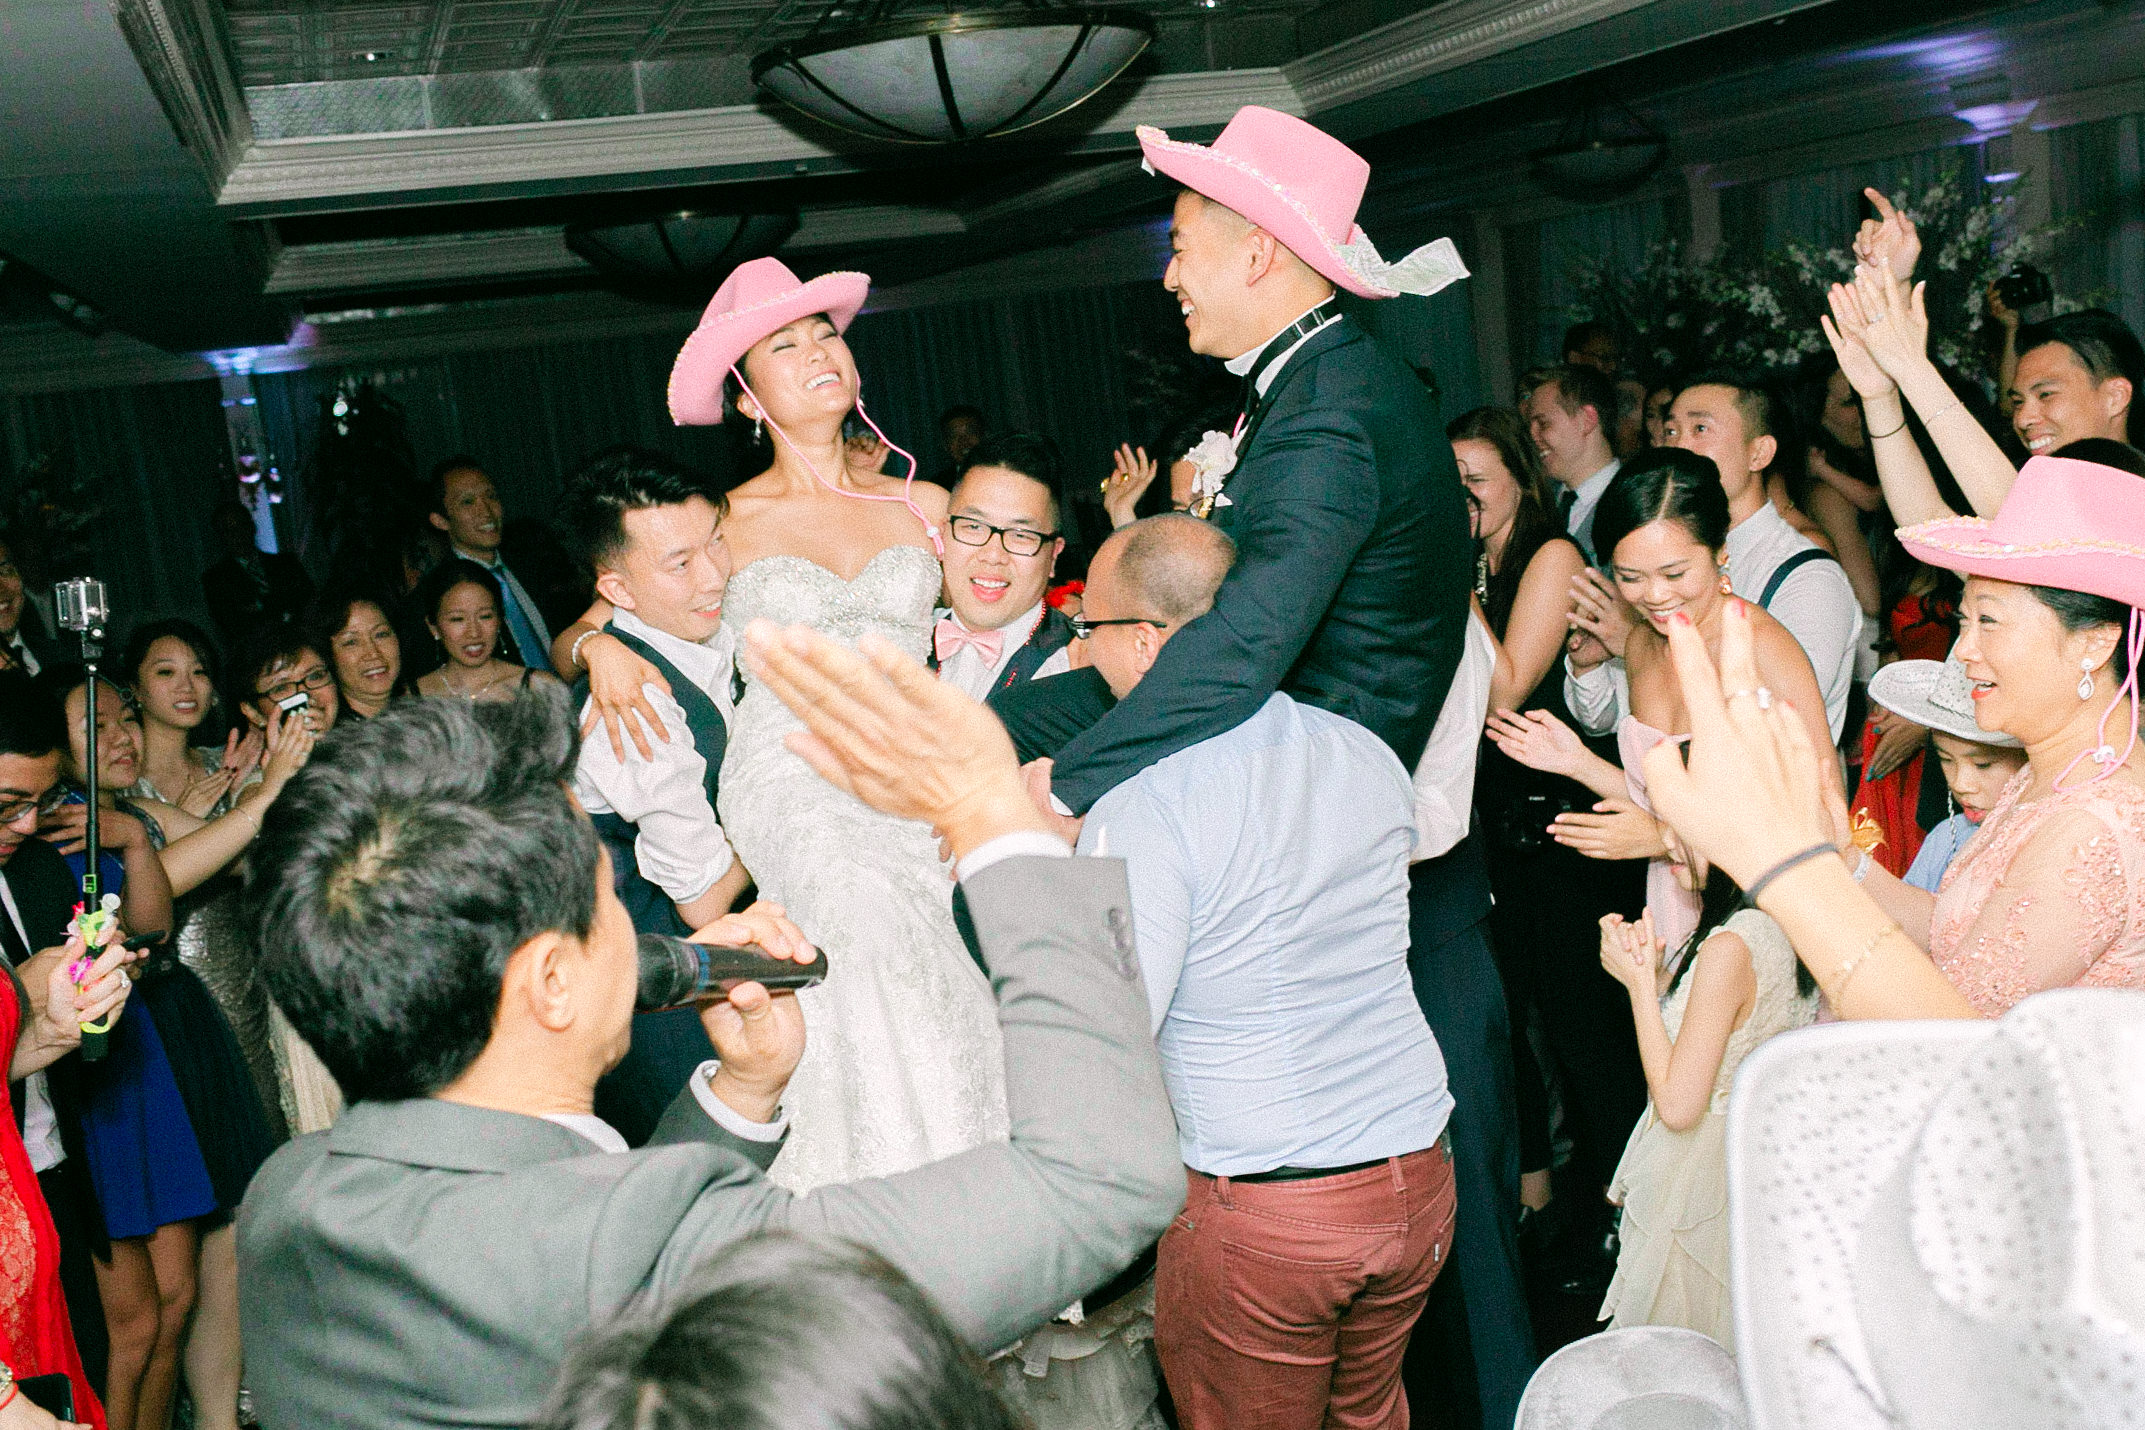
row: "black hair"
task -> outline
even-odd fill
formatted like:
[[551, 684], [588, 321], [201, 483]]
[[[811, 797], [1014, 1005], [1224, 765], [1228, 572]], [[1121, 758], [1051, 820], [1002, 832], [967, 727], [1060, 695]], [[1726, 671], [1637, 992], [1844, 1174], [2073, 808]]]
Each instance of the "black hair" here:
[[1062, 461], [1055, 443], [1047, 437], [1033, 433], [1018, 432], [983, 438], [961, 461], [954, 486], [972, 470], [978, 467], [1000, 468], [1017, 473], [1045, 488], [1049, 495], [1049, 521], [1053, 531], [1062, 527]]
[[[1664, 999], [1676, 991], [1694, 964], [1699, 950], [1733, 915], [1747, 906], [1744, 890], [1724, 870], [1709, 867], [1707, 880], [1700, 893], [1700, 910], [1694, 931], [1675, 955], [1676, 965], [1667, 986], [1660, 991]], [[1818, 986], [1814, 977], [1798, 957], [1795, 964], [1795, 976], [1798, 993], [1805, 999], [1815, 993]]]
[[1622, 344], [1612, 326], [1598, 320], [1584, 320], [1568, 327], [1565, 331], [1558, 351], [1560, 356], [1567, 358], [1573, 351], [1583, 351], [1588, 343], [1598, 337], [1606, 337], [1621, 350]]
[[991, 1391], [976, 1357], [915, 1284], [880, 1256], [860, 1246], [767, 1232], [735, 1242], [715, 1255], [665, 1304], [628, 1313], [583, 1343], [567, 1360], [537, 1430], [845, 1430], [1016, 1430], [1020, 1422]]
[[1789, 434], [1783, 432], [1786, 405], [1770, 379], [1747, 373], [1719, 369], [1703, 371], [1683, 379], [1677, 389], [1678, 397], [1692, 388], [1703, 386], [1723, 387], [1735, 392], [1738, 412], [1746, 441], [1754, 441], [1767, 435], [1775, 436], [1783, 447], [1787, 444]]
[[564, 690], [544, 686], [497, 705], [431, 700], [392, 702], [378, 718], [337, 727], [269, 809], [251, 855], [242, 926], [254, 931], [259, 972], [275, 1002], [353, 1101], [405, 1099], [432, 1095], [461, 1076], [490, 1040], [508, 959], [515, 949], [547, 930], [587, 938], [595, 918], [599, 842], [567, 793], [578, 748]]
[[1522, 398], [1547, 385], [1556, 388], [1558, 404], [1567, 414], [1574, 415], [1585, 406], [1594, 408], [1605, 438], [1615, 425], [1618, 409], [1618, 396], [1615, 382], [1599, 370], [1580, 364], [1557, 363], [1529, 370], [1521, 378], [1519, 391]]
[[317, 648], [307, 630], [297, 622], [286, 618], [258, 623], [243, 634], [234, 647], [226, 668], [225, 691], [233, 702], [243, 705], [260, 698], [256, 685], [262, 675], [279, 666], [294, 665], [309, 651], [332, 667], [325, 654]]
[[446, 516], [446, 479], [454, 472], [467, 470], [482, 473], [484, 469], [481, 463], [468, 454], [457, 454], [435, 464], [428, 473], [424, 487], [427, 512]]
[[52, 698], [51, 692], [19, 666], [0, 671], [0, 754], [36, 759], [59, 751], [64, 757], [68, 744], [62, 707]]
[[1524, 571], [1542, 545], [1565, 534], [1555, 515], [1550, 483], [1523, 420], [1513, 409], [1485, 406], [1466, 411], [1446, 425], [1448, 441], [1476, 440], [1491, 445], [1518, 485], [1520, 498], [1512, 529], [1497, 570], [1489, 575], [1482, 605], [1492, 631], [1503, 640]]
[[494, 655], [510, 663], [519, 663], [518, 652], [507, 626], [505, 598], [498, 578], [486, 567], [462, 557], [453, 557], [437, 565], [420, 583], [412, 597], [413, 605], [422, 618], [436, 626], [440, 606], [450, 592], [461, 584], [473, 584], [488, 592], [493, 600], [499, 623]]
[[2119, 376], [2132, 382], [2134, 408], [2145, 391], [2145, 346], [2120, 317], [2106, 309], [2092, 308], [2055, 316], [2023, 327], [2017, 335], [2016, 350], [2021, 357], [2044, 345], [2057, 344], [2068, 348], [2097, 385]]
[[563, 529], [568, 535], [572, 556], [591, 573], [616, 561], [626, 545], [623, 515], [627, 512], [681, 504], [697, 496], [715, 505], [719, 521], [727, 512], [727, 499], [705, 476], [653, 450], [624, 443], [598, 452], [571, 477], [563, 494]]
[[1657, 520], [1677, 521], [1699, 543], [1716, 552], [1724, 548], [1730, 525], [1726, 495], [1717, 466], [1712, 460], [1681, 448], [1658, 448], [1639, 453], [1610, 480], [1595, 509], [1593, 535], [1598, 560], [1608, 565], [1618, 544], [1631, 533]]
[[143, 623], [132, 630], [117, 670], [123, 680], [130, 685], [139, 682], [141, 669], [152, 646], [161, 639], [177, 639], [187, 645], [201, 666], [211, 685], [211, 708], [219, 702], [218, 676], [223, 667], [211, 638], [196, 624], [183, 618], [167, 617]]
[[981, 409], [975, 405], [963, 403], [951, 406], [941, 413], [938, 424], [941, 429], [957, 420], [965, 419], [974, 422], [979, 429], [988, 429], [985, 416]]
[[2145, 477], [2145, 452], [2130, 444], [2106, 438], [2084, 438], [2066, 444], [2050, 452], [2050, 456], [2090, 462], [2124, 471], [2134, 476]]
[[402, 642], [399, 603], [371, 583], [354, 580], [333, 585], [319, 594], [308, 607], [304, 627], [317, 653], [334, 669], [334, 640], [349, 620], [351, 611], [359, 604], [369, 604], [376, 608], [395, 635], [398, 647], [399, 667], [391, 696], [410, 694], [412, 683], [407, 656], [399, 652]]
[[2033, 584], [2028, 588], [2042, 604], [2053, 611], [2066, 631], [2077, 632], [2111, 624], [2118, 628], [2118, 637], [2110, 661], [2115, 679], [2120, 683], [2129, 675], [2129, 658], [2125, 638], [2129, 622], [2137, 616], [2134, 608], [2120, 600], [2096, 594]]

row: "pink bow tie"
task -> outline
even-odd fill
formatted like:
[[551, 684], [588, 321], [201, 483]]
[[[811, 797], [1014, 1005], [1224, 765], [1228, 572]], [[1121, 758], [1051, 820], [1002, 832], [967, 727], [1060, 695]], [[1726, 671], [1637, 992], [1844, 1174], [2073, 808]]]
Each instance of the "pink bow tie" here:
[[1004, 648], [1005, 635], [1001, 630], [974, 631], [967, 628], [954, 617], [950, 615], [939, 619], [934, 630], [934, 649], [941, 666], [964, 648], [972, 648], [987, 665], [995, 665]]

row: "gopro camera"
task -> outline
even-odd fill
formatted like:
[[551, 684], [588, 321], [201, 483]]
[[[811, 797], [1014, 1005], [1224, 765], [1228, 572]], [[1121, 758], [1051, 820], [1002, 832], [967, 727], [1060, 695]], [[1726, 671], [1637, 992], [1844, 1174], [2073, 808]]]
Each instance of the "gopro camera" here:
[[93, 578], [79, 577], [57, 583], [54, 589], [58, 624], [64, 630], [80, 633], [101, 633], [109, 615], [108, 599], [104, 583]]

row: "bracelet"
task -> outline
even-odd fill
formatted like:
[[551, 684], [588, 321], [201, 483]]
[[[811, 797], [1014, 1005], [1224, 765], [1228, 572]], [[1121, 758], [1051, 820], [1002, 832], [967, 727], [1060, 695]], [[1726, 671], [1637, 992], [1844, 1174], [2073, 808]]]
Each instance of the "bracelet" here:
[[599, 628], [593, 628], [579, 635], [569, 647], [569, 658], [567, 664], [571, 666], [580, 666], [580, 651], [583, 644], [593, 636], [602, 633]]
[[1931, 427], [1938, 418], [1950, 415], [1953, 412], [1963, 410], [1963, 403], [1960, 399], [1955, 398], [1949, 404], [1922, 418], [1924, 427]]
[[1908, 424], [1903, 410], [1900, 421], [1894, 429], [1881, 433], [1869, 433], [1868, 436], [1871, 441], [1888, 439], [1906, 430]]
[[1873, 933], [1858, 953], [1842, 965], [1836, 976], [1836, 996], [1828, 994], [1827, 1000], [1837, 1010], [1839, 1002], [1853, 976], [1879, 944], [1890, 934], [1904, 932], [1897, 924], [1888, 922]]
[[1750, 885], [1746, 892], [1746, 901], [1754, 907], [1765, 889], [1781, 875], [1802, 864], [1838, 852], [1837, 846], [1830, 841], [1822, 841], [1779, 862], [1766, 871]]

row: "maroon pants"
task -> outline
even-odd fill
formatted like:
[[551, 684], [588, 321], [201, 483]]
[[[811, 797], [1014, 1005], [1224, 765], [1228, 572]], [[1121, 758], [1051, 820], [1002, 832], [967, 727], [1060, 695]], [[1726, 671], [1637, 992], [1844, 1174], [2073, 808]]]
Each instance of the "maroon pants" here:
[[1456, 1194], [1449, 1151], [1442, 1139], [1434, 1147], [1340, 1176], [1285, 1182], [1243, 1183], [1188, 1170], [1187, 1204], [1161, 1241], [1157, 1265], [1156, 1349], [1181, 1422], [1187, 1430], [1317, 1430], [1322, 1427], [1405, 1430], [1410, 1420], [1400, 1372], [1409, 1335], [1452, 1243]]

